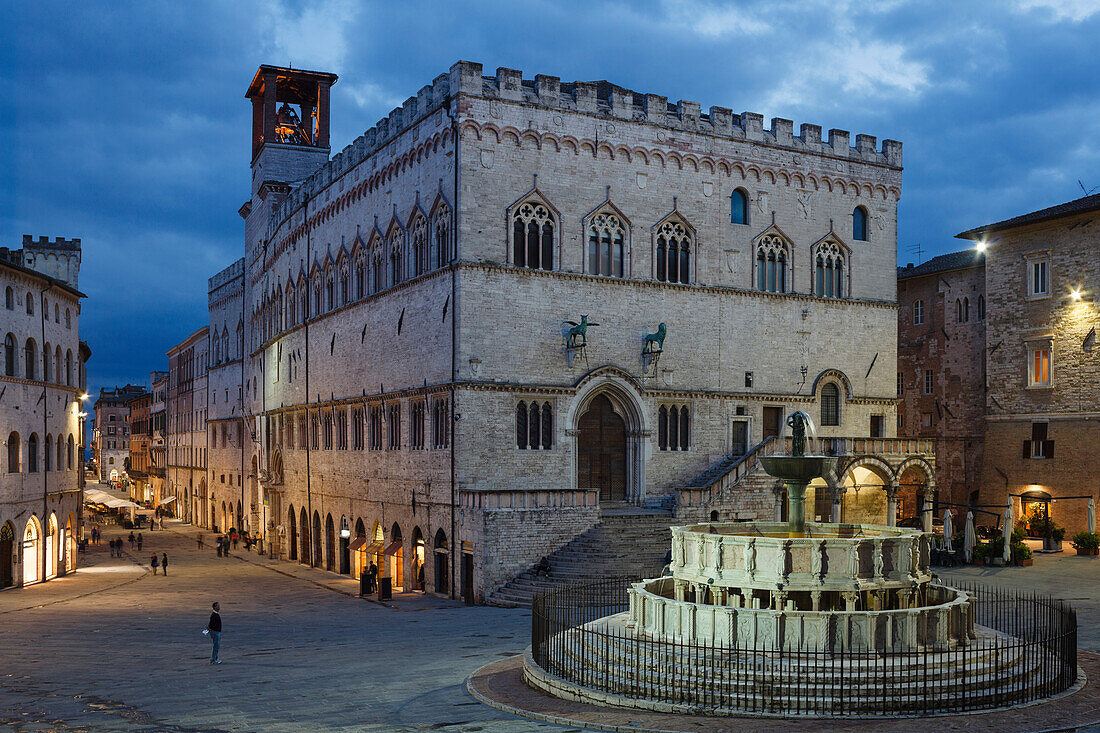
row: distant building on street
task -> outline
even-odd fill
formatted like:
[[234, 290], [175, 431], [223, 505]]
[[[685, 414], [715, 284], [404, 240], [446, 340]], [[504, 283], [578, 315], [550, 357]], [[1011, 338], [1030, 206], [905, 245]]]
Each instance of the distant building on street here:
[[151, 428], [151, 394], [146, 391], [130, 401], [130, 425], [128, 471], [130, 482], [130, 496], [133, 501], [140, 502], [150, 501], [152, 492], [149, 481], [150, 447], [152, 435]]
[[130, 431], [130, 402], [145, 393], [144, 386], [128, 384], [114, 389], [101, 388], [99, 395], [94, 404], [93, 461], [96, 465], [100, 481], [104, 483], [113, 482], [125, 482], [129, 480], [127, 468], [130, 451], [129, 447]]
[[259, 529], [266, 526], [264, 505], [255, 494], [246, 495], [245, 488], [248, 474], [255, 475], [257, 469], [246, 470], [244, 446], [249, 442], [248, 424], [243, 409], [242, 395], [245, 371], [244, 346], [244, 260], [240, 259], [208, 281], [208, 297], [210, 321], [208, 391], [208, 428], [207, 480], [211, 522], [222, 528], [251, 526]]
[[77, 564], [76, 549], [82, 515], [83, 414], [86, 383], [83, 365], [90, 353], [78, 336], [82, 293], [77, 289], [81, 254], [80, 240], [24, 236], [21, 249], [0, 248], [0, 290], [4, 297], [0, 310], [0, 339], [4, 340], [0, 361], [0, 491], [0, 589], [32, 584], [74, 571]]
[[[936, 483], [939, 501], [961, 504], [975, 502], [981, 475], [985, 424], [985, 350], [986, 340], [985, 263], [982, 254], [971, 249], [935, 257], [921, 264], [898, 268], [898, 436], [934, 439], [936, 448]], [[915, 517], [920, 510], [918, 499], [910, 491], [899, 498], [901, 514]]]
[[207, 431], [207, 403], [208, 327], [204, 326], [167, 352], [169, 362], [167, 404], [167, 475], [165, 493], [159, 500], [176, 516], [203, 526], [211, 526], [206, 475]]
[[1100, 364], [1097, 329], [1100, 324], [1100, 255], [1097, 243], [1100, 226], [1100, 197], [1100, 193], [959, 233], [985, 250], [986, 340], [988, 390], [985, 405], [986, 434], [979, 496], [980, 502], [1002, 506], [1011, 495], [1018, 511], [1028, 515], [1049, 510], [1052, 519], [1068, 528], [1068, 536], [1085, 528], [1087, 497], [1097, 497], [1097, 477], [1100, 471]]
[[148, 480], [151, 499], [156, 506], [160, 506], [163, 499], [167, 496], [164, 492], [167, 469], [167, 442], [166, 438], [167, 420], [168, 371], [152, 371], [150, 377], [150, 438]]

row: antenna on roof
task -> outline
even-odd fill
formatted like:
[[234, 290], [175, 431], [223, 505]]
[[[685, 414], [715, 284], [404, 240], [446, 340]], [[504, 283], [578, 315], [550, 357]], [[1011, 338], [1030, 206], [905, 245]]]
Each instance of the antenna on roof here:
[[1085, 196], [1091, 195], [1099, 189], [1100, 189], [1100, 185], [1087, 190], [1082, 181], [1078, 179], [1078, 183]]
[[915, 253], [917, 262], [919, 265], [923, 260], [923, 248], [919, 242], [914, 245], [908, 247], [908, 251]]

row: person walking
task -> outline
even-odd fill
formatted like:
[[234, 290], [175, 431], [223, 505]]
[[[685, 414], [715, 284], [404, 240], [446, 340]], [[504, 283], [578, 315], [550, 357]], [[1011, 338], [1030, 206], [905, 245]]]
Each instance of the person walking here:
[[131, 530], [128, 537], [128, 540], [131, 550], [133, 550], [135, 545], [136, 539], [134, 534]]
[[121, 538], [110, 540], [111, 550], [111, 557], [121, 556]]
[[216, 552], [218, 557], [222, 557], [222, 552], [223, 546], [221, 538], [216, 539]]
[[220, 638], [222, 630], [222, 624], [220, 614], [220, 607], [218, 602], [212, 604], [212, 612], [207, 626], [205, 632], [208, 633], [212, 641], [212, 651], [210, 664], [222, 664], [219, 658], [220, 642]]
[[157, 571], [159, 562], [156, 552], [152, 553], [150, 562], [154, 575], [157, 575]]
[[199, 549], [203, 548], [203, 536], [201, 532], [197, 535], [197, 546]]
[[230, 541], [228, 537], [223, 537], [223, 557], [229, 557], [230, 545]]
[[168, 558], [166, 553], [162, 553], [162, 559], [161, 564], [163, 576], [167, 576]]
[[136, 540], [137, 545], [137, 549], [139, 552], [142, 550], [143, 538], [142, 534], [138, 533]]
[[377, 578], [378, 568], [372, 560], [368, 570], [368, 576], [369, 580], [368, 585], [368, 593], [374, 593], [377, 586]]

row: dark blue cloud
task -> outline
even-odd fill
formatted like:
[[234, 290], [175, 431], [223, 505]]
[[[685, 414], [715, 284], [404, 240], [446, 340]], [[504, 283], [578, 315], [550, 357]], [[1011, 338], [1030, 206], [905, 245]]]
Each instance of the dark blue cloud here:
[[92, 388], [148, 379], [148, 371], [166, 367], [165, 350], [206, 321], [206, 280], [241, 254], [243, 228], [236, 212], [248, 193], [250, 110], [243, 94], [258, 63], [272, 63], [335, 71], [341, 78], [333, 92], [333, 146], [338, 150], [460, 58], [568, 79], [606, 79], [643, 92], [780, 116], [904, 141], [906, 167], [900, 216], [899, 260], [915, 260], [909, 248], [919, 242], [926, 256], [962, 247], [954, 232], [1079, 196], [1078, 180], [1100, 187], [1100, 77], [1096, 76], [1100, 13], [1092, 0], [988, 2], [709, 2], [705, 0], [654, 2], [374, 2], [112, 2], [8, 4], [0, 13], [0, 166], [0, 244], [18, 244], [23, 233], [82, 237], [84, 244], [82, 334], [96, 353], [89, 368]]

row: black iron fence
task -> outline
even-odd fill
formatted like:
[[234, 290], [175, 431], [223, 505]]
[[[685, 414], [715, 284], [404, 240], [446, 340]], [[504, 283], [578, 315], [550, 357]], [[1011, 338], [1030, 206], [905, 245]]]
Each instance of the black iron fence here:
[[720, 643], [688, 643], [650, 637], [621, 623], [595, 623], [598, 619], [627, 611], [630, 579], [617, 578], [558, 587], [537, 596], [532, 607], [532, 655], [538, 666], [572, 684], [628, 698], [673, 704], [697, 713], [719, 715], [741, 713], [820, 716], [917, 715], [985, 709], [1024, 703], [1056, 694], [1074, 685], [1077, 675], [1077, 625], [1075, 612], [1067, 603], [1047, 596], [979, 584], [954, 582], [950, 585], [971, 595], [978, 634], [971, 642], [938, 649], [809, 651], [732, 646]]

